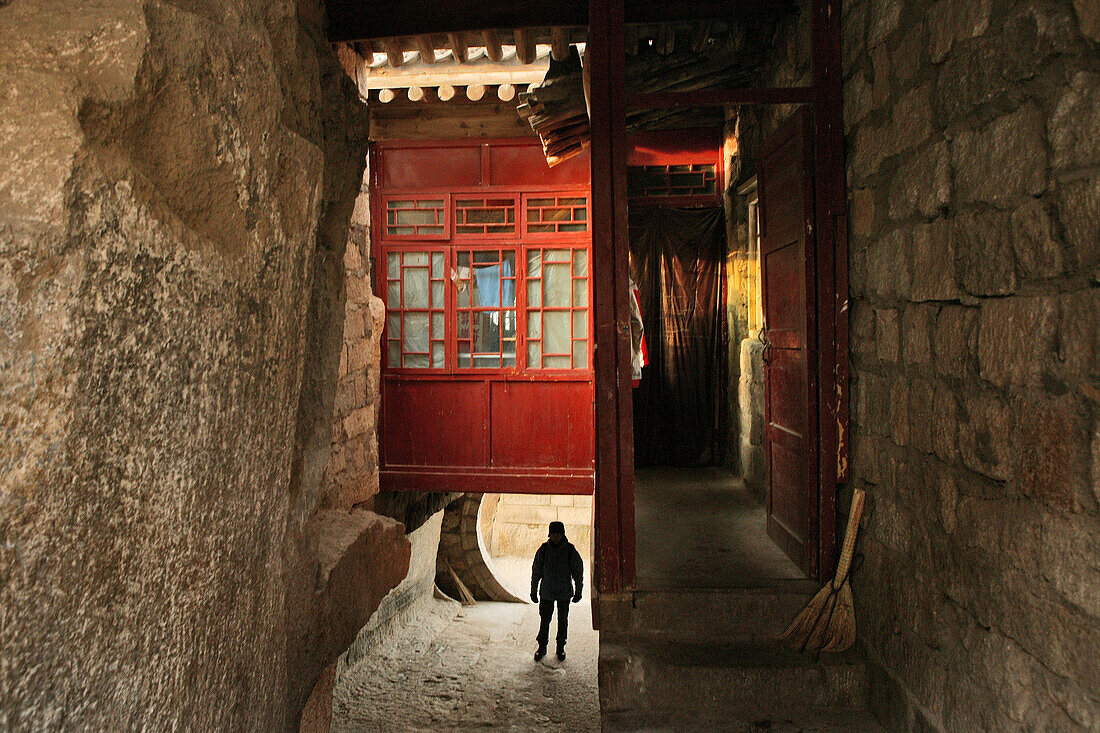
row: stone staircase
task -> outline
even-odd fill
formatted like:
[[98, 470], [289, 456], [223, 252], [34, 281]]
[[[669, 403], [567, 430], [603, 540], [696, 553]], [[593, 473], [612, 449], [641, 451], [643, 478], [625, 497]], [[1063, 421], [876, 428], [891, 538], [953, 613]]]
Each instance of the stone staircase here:
[[636, 591], [631, 599], [602, 600], [599, 682], [603, 729], [607, 731], [659, 730], [678, 731], [881, 731], [866, 707], [868, 685], [866, 668], [858, 649], [841, 654], [822, 654], [818, 660], [772, 641], [819, 587], [811, 581], [775, 581], [759, 587], [712, 590], [682, 589]]

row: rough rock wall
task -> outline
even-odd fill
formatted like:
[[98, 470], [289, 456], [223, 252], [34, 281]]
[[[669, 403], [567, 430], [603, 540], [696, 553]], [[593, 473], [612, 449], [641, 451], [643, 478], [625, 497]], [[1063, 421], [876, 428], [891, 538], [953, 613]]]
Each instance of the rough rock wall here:
[[[342, 255], [348, 215], [362, 168], [365, 122], [322, 40], [319, 8], [255, 0], [172, 2], [116, 0], [64, 5], [36, 0], [0, 4], [0, 262], [0, 674], [0, 728], [169, 728], [274, 730], [290, 727], [329, 647], [302, 649], [349, 594], [324, 580], [346, 578], [349, 558], [333, 556], [333, 547], [385, 546], [394, 558], [378, 586], [399, 581], [403, 537], [386, 539], [397, 523], [364, 515], [347, 522], [315, 514], [320, 473], [327, 459], [342, 310]], [[384, 590], [357, 587], [356, 611]]]
[[1100, 432], [1100, 344], [1100, 30], [1096, 3], [1028, 0], [854, 0], [846, 5], [844, 20], [845, 111], [851, 235], [853, 484], [868, 488], [870, 499], [862, 545], [867, 560], [855, 583], [861, 635], [882, 668], [873, 685], [873, 708], [896, 730], [925, 725], [952, 730], [1100, 729]]

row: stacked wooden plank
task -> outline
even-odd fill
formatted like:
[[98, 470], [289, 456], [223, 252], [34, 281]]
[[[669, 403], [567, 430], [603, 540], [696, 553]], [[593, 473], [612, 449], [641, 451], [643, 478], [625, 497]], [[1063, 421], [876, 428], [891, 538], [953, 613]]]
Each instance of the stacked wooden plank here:
[[[774, 39], [778, 20], [765, 17], [746, 25], [734, 26], [720, 38], [707, 38], [697, 33], [676, 44], [675, 35], [667, 31], [651, 40], [643, 39], [624, 61], [628, 93], [654, 93], [747, 87], [757, 84], [766, 51]], [[541, 138], [548, 163], [552, 166], [582, 151], [590, 139], [581, 60], [575, 49], [566, 60], [551, 63], [544, 81], [519, 96], [518, 112]], [[633, 110], [627, 117], [627, 132], [700, 124], [700, 111], [689, 109]]]
[[519, 95], [518, 114], [528, 122], [541, 140], [548, 163], [551, 167], [579, 153], [590, 140], [589, 119], [585, 101], [581, 61], [576, 47], [572, 46], [569, 54], [561, 62], [552, 59], [544, 81], [527, 92]]

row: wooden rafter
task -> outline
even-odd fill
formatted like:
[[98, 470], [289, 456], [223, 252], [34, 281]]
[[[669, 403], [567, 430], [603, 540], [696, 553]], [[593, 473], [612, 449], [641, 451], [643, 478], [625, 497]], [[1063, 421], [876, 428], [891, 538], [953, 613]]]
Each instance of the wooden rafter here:
[[569, 42], [564, 28], [556, 26], [551, 29], [551, 50], [552, 58], [556, 61], [563, 61], [568, 57], [569, 51]]
[[669, 24], [661, 24], [658, 29], [657, 37], [655, 40], [655, 47], [658, 53], [663, 56], [667, 56], [674, 52], [675, 48], [675, 28]]
[[394, 68], [400, 68], [404, 62], [404, 48], [399, 38], [386, 38], [381, 41], [386, 54], [389, 65]]
[[533, 63], [536, 57], [535, 39], [533, 34], [526, 29], [519, 28], [514, 30], [514, 41], [516, 48], [517, 58], [524, 64], [529, 64]]
[[[512, 0], [506, 3], [489, 3], [482, 0], [450, 0], [443, 4], [435, 0], [403, 0], [399, 2], [379, 4], [361, 0], [330, 0], [325, 4], [329, 23], [327, 32], [330, 41], [346, 41], [380, 37], [480, 31], [487, 28], [586, 27], [589, 23], [588, 0]], [[796, 9], [796, 0], [701, 0], [690, 2], [670, 2], [666, 0], [632, 0], [626, 7], [626, 22], [633, 24], [649, 24], [781, 15]]]
[[481, 33], [487, 57], [494, 62], [500, 62], [503, 57], [500, 35], [496, 30], [485, 30]]
[[468, 62], [468, 47], [463, 37], [462, 33], [447, 33], [448, 44], [456, 61], [461, 64]]
[[416, 43], [420, 59], [425, 63], [430, 64], [435, 64], [435, 47], [432, 38], [428, 35], [421, 35], [416, 37]]
[[713, 24], [713, 21], [705, 21], [696, 24], [693, 30], [690, 45], [693, 52], [698, 54], [702, 52], [705, 48], [710, 35]]
[[357, 41], [354, 45], [355, 51], [369, 63], [370, 63], [373, 58], [374, 52], [374, 44], [370, 41]]

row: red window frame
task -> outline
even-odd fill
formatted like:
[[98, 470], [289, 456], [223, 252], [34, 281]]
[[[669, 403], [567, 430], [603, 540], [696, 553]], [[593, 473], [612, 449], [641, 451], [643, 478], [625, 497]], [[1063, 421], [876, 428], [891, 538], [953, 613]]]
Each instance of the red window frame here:
[[[590, 237], [591, 231], [590, 213], [591, 209], [590, 194], [586, 191], [550, 191], [525, 193], [521, 201], [523, 218], [522, 235], [524, 239], [561, 238], [578, 237]], [[545, 220], [541, 215], [545, 211], [562, 209], [568, 208], [575, 212], [579, 210], [584, 212], [583, 220], [575, 218]], [[537, 205], [533, 207], [541, 213], [539, 218], [536, 222], [531, 219], [532, 203], [546, 199], [555, 199], [554, 205]], [[538, 230], [532, 231], [531, 226], [555, 226], [553, 231]], [[563, 225], [570, 226], [583, 222], [584, 229], [559, 229]], [[583, 203], [561, 203], [561, 200], [583, 199]]]
[[[383, 247], [379, 259], [379, 272], [380, 294], [386, 307], [382, 339], [382, 362], [388, 371], [414, 374], [439, 373], [446, 368], [449, 337], [448, 301], [449, 297], [448, 276], [450, 263], [448, 249], [438, 244], [418, 243]], [[425, 266], [403, 264], [405, 256], [415, 254], [427, 254], [428, 286], [428, 307], [405, 308], [405, 269], [421, 269]], [[428, 352], [405, 352], [405, 313], [425, 313], [428, 318]], [[428, 366], [422, 367], [406, 366], [406, 354], [415, 355], [427, 354]], [[434, 345], [442, 341], [444, 351], [444, 367], [434, 367]], [[390, 277], [389, 261], [393, 255], [400, 257], [397, 279]], [[442, 254], [442, 277], [434, 277], [437, 273], [433, 271], [433, 259], [436, 254]], [[392, 344], [397, 344], [401, 363], [396, 365], [391, 361]], [[442, 283], [442, 302], [437, 304], [434, 287], [435, 283]], [[435, 318], [436, 314], [442, 317], [442, 332], [437, 339]], [[393, 284], [397, 284], [398, 309], [393, 309]], [[401, 331], [396, 336], [393, 332], [393, 320], [396, 316]]]
[[[388, 191], [379, 196], [375, 214], [379, 223], [374, 229], [378, 291], [386, 307], [383, 335], [383, 364], [386, 373], [415, 377], [472, 376], [514, 378], [532, 380], [565, 378], [589, 379], [593, 373], [592, 356], [593, 323], [591, 269], [592, 250], [588, 219], [589, 189], [555, 187], [544, 190], [518, 190], [514, 187], [462, 187], [446, 193], [435, 191]], [[464, 366], [459, 363], [459, 313], [498, 310], [491, 307], [461, 308], [458, 301], [458, 259], [461, 252], [509, 251], [514, 253], [516, 352], [514, 364], [494, 366]], [[571, 262], [571, 285], [582, 278], [585, 282], [585, 304], [554, 308], [535, 307], [536, 312], [566, 310], [570, 312], [569, 343], [585, 341], [585, 366], [573, 368], [570, 352], [570, 366], [550, 368], [528, 364], [528, 252], [558, 250], [582, 250], [586, 253], [588, 273], [577, 278]], [[442, 367], [408, 367], [403, 350], [404, 341], [391, 334], [396, 314], [387, 266], [391, 253], [443, 253], [445, 270], [444, 289], [444, 363]], [[384, 208], [389, 200], [441, 199], [445, 196], [448, 207], [444, 215], [449, 234], [444, 238], [385, 234]], [[506, 200], [516, 202], [516, 231], [477, 235], [457, 233], [455, 211], [458, 200]], [[526, 233], [526, 202], [527, 198], [584, 199], [586, 231]], [[402, 365], [391, 363], [391, 344], [401, 344]], [[585, 311], [584, 322], [587, 336], [578, 336], [577, 312]], [[433, 323], [429, 339], [428, 359], [431, 365], [431, 343], [437, 340]], [[431, 312], [439, 313], [432, 302]]]
[[[453, 196], [452, 216], [453, 224], [453, 240], [458, 241], [480, 241], [513, 240], [520, 236], [522, 227], [519, 194], [506, 192], [498, 193], [488, 193], [482, 190], [475, 193], [460, 193]], [[510, 202], [511, 221], [507, 222], [508, 207], [486, 205], [480, 210], [505, 210], [506, 224], [500, 224], [485, 222], [468, 222], [467, 212], [478, 211], [477, 207], [460, 207], [461, 204], [468, 201], [503, 202]], [[462, 229], [483, 226], [484, 230], [480, 232]], [[511, 229], [507, 231], [500, 231], [500, 229], [510, 225]], [[463, 221], [459, 218], [460, 209], [463, 214]]]
[[[526, 243], [523, 248], [523, 295], [524, 303], [523, 316], [524, 366], [528, 371], [542, 374], [561, 372], [588, 371], [592, 369], [592, 315], [591, 246], [584, 242], [547, 242]], [[544, 313], [567, 313], [569, 326], [569, 353], [553, 352], [549, 356], [568, 357], [571, 362], [569, 367], [547, 367], [542, 365], [547, 355], [545, 348], [546, 331]], [[546, 306], [546, 251], [562, 251], [570, 253], [567, 261], [551, 261], [552, 266], [568, 263], [570, 272], [569, 295], [569, 305]], [[540, 274], [536, 279], [530, 275], [530, 252], [540, 252]], [[585, 345], [584, 366], [578, 367], [573, 364], [577, 342], [583, 341]], [[532, 338], [530, 331], [530, 315], [536, 312], [540, 315], [539, 338]], [[539, 343], [539, 366], [532, 366], [530, 362], [530, 345], [533, 341]], [[539, 282], [539, 305], [532, 305], [530, 301], [531, 283]], [[576, 252], [585, 252], [585, 274], [578, 275]], [[583, 303], [578, 305], [576, 288], [579, 281], [584, 281]], [[584, 336], [577, 336], [578, 327], [577, 315], [583, 311]]]
[[[378, 221], [379, 225], [378, 230], [382, 239], [393, 241], [412, 241], [421, 242], [450, 240], [452, 236], [453, 209], [450, 192], [428, 191], [418, 190], [416, 191], [387, 193], [382, 195]], [[442, 212], [442, 221], [437, 220], [431, 224], [389, 224], [390, 203], [408, 201], [416, 202], [442, 200], [442, 208], [421, 209]], [[441, 227], [441, 232], [417, 232], [401, 234], [390, 232], [390, 226], [413, 227]], [[395, 211], [404, 211], [415, 210], [409, 208], [402, 208]]]
[[[520, 323], [524, 309], [518, 292], [522, 278], [518, 261], [522, 247], [514, 242], [488, 244], [456, 243], [451, 247], [451, 259], [449, 301], [451, 315], [447, 321], [454, 333], [446, 338], [455, 358], [450, 363], [452, 373], [467, 374], [522, 371], [524, 365], [520, 361], [521, 338]], [[470, 282], [475, 278], [474, 267], [477, 263], [474, 256], [478, 252], [499, 252], [498, 266], [505, 260], [505, 252], [513, 254], [513, 269], [511, 278], [499, 277], [498, 282], [498, 307], [471, 304], [467, 306], [460, 303], [460, 288], [455, 284], [460, 281], [454, 274], [459, 273], [461, 254], [470, 254]], [[501, 346], [498, 352], [473, 352], [474, 315], [482, 313], [499, 313], [502, 327], [505, 314], [510, 310], [516, 320], [514, 333], [515, 351], [512, 365], [504, 365], [504, 340], [502, 332], [500, 339]], [[464, 366], [460, 361], [459, 346], [464, 341], [469, 341], [471, 346], [471, 364], [476, 356], [488, 356], [495, 353], [500, 357], [498, 366]], [[505, 281], [510, 279], [513, 285], [514, 295], [512, 308], [503, 307]], [[470, 320], [470, 339], [459, 339], [460, 317], [466, 313]]]

